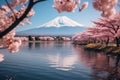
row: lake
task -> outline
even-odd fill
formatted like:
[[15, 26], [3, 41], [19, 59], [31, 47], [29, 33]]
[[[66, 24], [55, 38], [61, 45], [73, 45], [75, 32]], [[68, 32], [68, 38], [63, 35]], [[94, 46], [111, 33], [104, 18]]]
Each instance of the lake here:
[[118, 62], [118, 58], [108, 55], [102, 52], [96, 52], [84, 50], [82, 46], [76, 46], [72, 44], [70, 43], [72, 42], [42, 42], [38, 43], [24, 43], [21, 48], [19, 52], [15, 53], [10, 53], [5, 49], [0, 49], [0, 80], [120, 80], [120, 67]]

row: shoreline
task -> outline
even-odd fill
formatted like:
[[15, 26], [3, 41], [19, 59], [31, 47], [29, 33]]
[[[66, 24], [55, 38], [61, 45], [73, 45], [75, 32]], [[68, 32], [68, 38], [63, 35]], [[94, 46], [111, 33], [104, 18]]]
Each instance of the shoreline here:
[[52, 40], [54, 41], [24, 41], [27, 42], [31, 42], [29, 43], [36, 42], [73, 42], [71, 40], [69, 41], [58, 41]]
[[75, 45], [84, 46], [82, 47], [86, 50], [100, 52], [104, 52], [104, 53], [112, 55], [117, 56], [119, 55], [120, 57], [120, 47], [112, 46], [108, 46], [101, 44], [94, 43], [84, 44], [80, 44], [74, 43], [76, 44], [72, 43]]

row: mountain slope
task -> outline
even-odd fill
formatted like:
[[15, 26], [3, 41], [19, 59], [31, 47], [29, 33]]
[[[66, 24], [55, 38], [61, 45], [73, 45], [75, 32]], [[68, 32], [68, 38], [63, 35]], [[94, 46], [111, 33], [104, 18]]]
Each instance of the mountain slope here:
[[76, 22], [69, 18], [65, 16], [60, 16], [62, 17], [57, 17], [54, 19], [50, 21], [49, 22], [39, 26], [40, 27], [52, 27], [50, 26], [54, 27], [58, 27], [67, 26], [73, 27], [78, 26], [83, 26], [83, 25]]
[[18, 32], [17, 31], [17, 35], [37, 35], [35, 36], [39, 35], [46, 36], [46, 35], [53, 36], [67, 36], [65, 35], [71, 36], [79, 32], [81, 32], [85, 30], [85, 28], [80, 27], [82, 28], [78, 27], [62, 27], [58, 28], [54, 27], [44, 28], [45, 27], [41, 28], [37, 28], [24, 31]]
[[85, 30], [85, 27], [84, 26], [80, 24], [65, 16], [61, 16], [63, 17], [58, 17], [44, 24], [39, 26], [36, 28], [28, 30], [17, 32], [17, 35], [23, 35], [27, 36], [30, 35], [34, 35], [39, 36], [40, 35], [45, 36], [49, 35], [50, 36], [71, 36], [79, 32], [81, 32]]

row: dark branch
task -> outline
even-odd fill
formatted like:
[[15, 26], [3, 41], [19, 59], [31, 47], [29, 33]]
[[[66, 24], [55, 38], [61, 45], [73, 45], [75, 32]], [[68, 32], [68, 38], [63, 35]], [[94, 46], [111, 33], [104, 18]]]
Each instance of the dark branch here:
[[8, 0], [5, 0], [7, 4], [7, 5], [12, 12], [15, 18], [17, 18], [17, 17], [14, 12], [14, 11], [9, 4]]
[[117, 31], [113, 24], [111, 24], [113, 23], [106, 20], [103, 21], [105, 21], [109, 24], [110, 24], [112, 29], [116, 32]]
[[27, 8], [21, 17], [16, 19], [16, 21], [13, 21], [15, 22], [11, 24], [7, 29], [0, 33], [0, 38], [1, 38], [7, 34], [16, 27], [18, 26], [21, 21], [23, 21], [23, 19], [27, 17], [27, 15], [35, 4], [39, 2], [46, 1], [44, 0], [39, 0], [36, 2], [32, 1], [34, 0], [29, 0], [29, 3]]
[[113, 35], [115, 35], [115, 33], [110, 30], [108, 31]]
[[45, 1], [47, 0], [37, 0], [34, 2], [34, 4]]
[[30, 1], [26, 10], [22, 16], [20, 18], [16, 19], [16, 21], [10, 25], [7, 29], [0, 33], [0, 38], [1, 38], [7, 34], [16, 27], [17, 27], [18, 24], [25, 18], [26, 18], [27, 14], [29, 13], [32, 8], [34, 4], [33, 4], [32, 0], [30, 0]]

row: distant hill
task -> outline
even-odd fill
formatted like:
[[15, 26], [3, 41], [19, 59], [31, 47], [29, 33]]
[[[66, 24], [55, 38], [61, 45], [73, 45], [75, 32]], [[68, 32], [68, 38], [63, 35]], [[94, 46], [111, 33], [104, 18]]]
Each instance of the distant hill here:
[[21, 35], [25, 36], [30, 35], [40, 36], [40, 35], [44, 36], [48, 35], [49, 36], [71, 36], [79, 32], [81, 32], [85, 30], [86, 29], [83, 25], [76, 22], [71, 19], [69, 19], [69, 18], [65, 16], [60, 16], [62, 17], [58, 17], [48, 22], [33, 29], [31, 29], [23, 31], [17, 32], [17, 35]]

